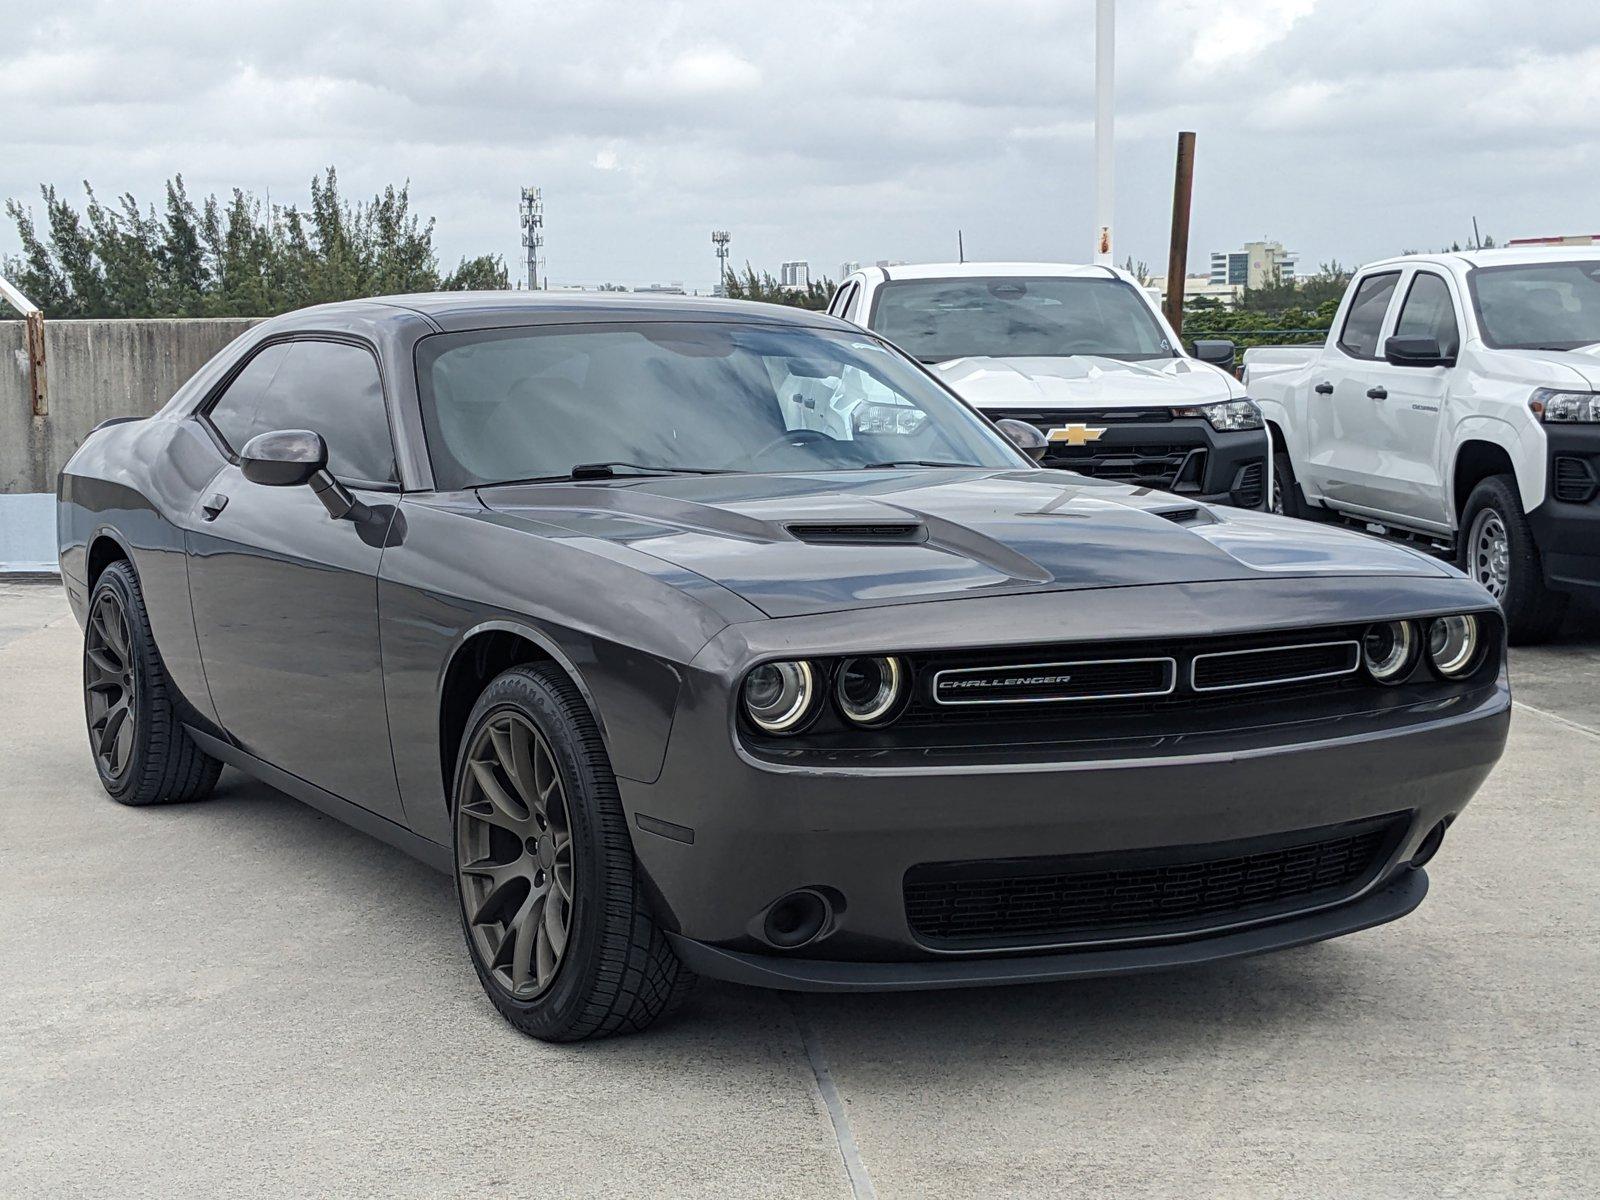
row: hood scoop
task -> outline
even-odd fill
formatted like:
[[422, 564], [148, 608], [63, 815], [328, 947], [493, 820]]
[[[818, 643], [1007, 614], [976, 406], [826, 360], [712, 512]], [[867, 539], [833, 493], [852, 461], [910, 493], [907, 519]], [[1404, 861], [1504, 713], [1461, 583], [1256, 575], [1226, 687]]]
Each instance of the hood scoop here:
[[799, 541], [816, 544], [902, 544], [926, 541], [927, 531], [923, 523], [912, 521], [902, 522], [876, 521], [872, 522], [791, 522], [784, 525], [785, 529]]
[[1215, 518], [1208, 513], [1203, 513], [1199, 506], [1189, 505], [1187, 506], [1171, 507], [1148, 510], [1153, 514], [1179, 525], [1214, 524]]

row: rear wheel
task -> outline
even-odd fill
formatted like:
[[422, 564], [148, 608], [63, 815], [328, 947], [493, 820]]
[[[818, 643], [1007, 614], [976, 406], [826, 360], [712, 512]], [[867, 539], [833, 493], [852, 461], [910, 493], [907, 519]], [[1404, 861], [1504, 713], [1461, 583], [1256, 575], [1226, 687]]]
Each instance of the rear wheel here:
[[457, 888], [466, 943], [479, 980], [500, 1014], [521, 1031], [546, 1041], [572, 1041], [642, 1030], [674, 1008], [691, 989], [695, 978], [677, 959], [646, 904], [615, 781], [594, 720], [571, 681], [549, 664], [508, 669], [487, 687], [470, 716], [454, 784], [454, 830]]
[[130, 806], [197, 800], [211, 794], [222, 765], [199, 749], [184, 730], [176, 711], [176, 694], [156, 649], [136, 573], [127, 561], [110, 564], [99, 578], [89, 600], [83, 654], [85, 710], [92, 754], [103, 786], [113, 799]]
[[1459, 565], [1470, 576], [1485, 587], [1499, 603], [1506, 618], [1509, 639], [1515, 644], [1533, 644], [1547, 640], [1558, 631], [1566, 613], [1568, 597], [1545, 586], [1541, 558], [1512, 476], [1500, 475], [1487, 478], [1474, 488], [1463, 511]]

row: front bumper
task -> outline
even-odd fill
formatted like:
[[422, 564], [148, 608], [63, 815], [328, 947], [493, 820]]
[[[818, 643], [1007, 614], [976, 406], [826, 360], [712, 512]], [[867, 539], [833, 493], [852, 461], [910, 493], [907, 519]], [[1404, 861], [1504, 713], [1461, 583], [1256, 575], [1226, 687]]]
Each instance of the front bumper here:
[[1600, 593], [1600, 425], [1546, 425], [1548, 494], [1545, 501], [1528, 514], [1548, 586], [1558, 591]]
[[[1161, 745], [1066, 747], [987, 753], [981, 761], [909, 756], [809, 762], [761, 759], [734, 739], [718, 637], [686, 675], [662, 772], [653, 782], [619, 780], [637, 855], [665, 926], [687, 962], [704, 973], [785, 987], [939, 987], [1138, 970], [1245, 954], [1332, 936], [1399, 917], [1420, 902], [1424, 880], [1409, 865], [1432, 829], [1458, 816], [1500, 757], [1509, 724], [1510, 696], [1505, 677], [1446, 700], [1316, 722], [1296, 721], [1292, 707], [1272, 726], [1168, 739]], [[1303, 904], [1196, 920], [1182, 927], [1125, 928], [1094, 940], [1033, 936], [959, 946], [917, 933], [907, 912], [907, 873], [930, 864], [1176, 853], [1227, 843], [1288, 842], [1310, 830], [1390, 818], [1394, 835], [1350, 887]], [[798, 889], [815, 889], [837, 900], [827, 933], [807, 946], [784, 953], [767, 938], [763, 919], [775, 902]], [[1137, 630], [1146, 598], [1152, 619], [1173, 619], [1179, 603], [1125, 588], [1114, 600], [1127, 627]], [[855, 615], [833, 643], [838, 653], [861, 652], [884, 635], [873, 623], [894, 621], [880, 612]], [[1019, 639], [1034, 636], [1033, 614], [1060, 610], [1037, 596], [1008, 602], [1005, 612]], [[1332, 599], [1304, 580], [1282, 592], [1301, 608]], [[1391, 583], [1426, 597], [1438, 581]], [[772, 622], [766, 631], [776, 637], [798, 622]], [[1250, 618], [1259, 623], [1274, 605], [1263, 600]]]
[[984, 410], [992, 418], [1012, 417], [1030, 422], [1048, 438], [1053, 430], [1066, 431], [1057, 437], [1095, 438], [1077, 446], [1058, 440], [1050, 444], [1041, 465], [1138, 486], [1153, 487], [1204, 502], [1258, 510], [1270, 504], [1270, 439], [1266, 429], [1218, 433], [1203, 417], [1172, 417], [1170, 410], [1044, 411]]

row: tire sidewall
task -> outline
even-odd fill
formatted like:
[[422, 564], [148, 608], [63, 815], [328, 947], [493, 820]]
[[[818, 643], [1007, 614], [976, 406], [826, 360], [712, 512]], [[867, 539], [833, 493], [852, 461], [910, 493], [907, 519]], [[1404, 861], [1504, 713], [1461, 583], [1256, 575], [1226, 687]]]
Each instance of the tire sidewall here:
[[[85, 728], [90, 743], [91, 759], [102, 784], [109, 795], [119, 801], [135, 791], [144, 774], [152, 738], [152, 702], [153, 694], [152, 663], [153, 640], [140, 595], [130, 567], [117, 561], [105, 569], [92, 592], [88, 604], [82, 656]], [[120, 778], [113, 778], [103, 769], [88, 728], [91, 717], [89, 705], [87, 652], [89, 633], [89, 620], [101, 599], [109, 592], [121, 608], [128, 630], [134, 680], [133, 744], [127, 766]]]
[[[577, 734], [553, 690], [533, 673], [514, 670], [493, 681], [475, 705], [462, 738], [451, 792], [451, 826], [456, 898], [464, 939], [475, 971], [495, 1007], [537, 1036], [558, 1036], [585, 1004], [595, 985], [602, 931], [605, 869], [601, 851], [603, 842], [596, 827], [597, 787], [603, 784], [586, 769], [577, 746]], [[566, 793], [573, 838], [574, 896], [566, 950], [551, 988], [531, 1000], [521, 1000], [508, 993], [482, 960], [469, 925], [459, 868], [460, 852], [457, 813], [468, 770], [468, 750], [487, 722], [509, 711], [517, 712], [537, 726], [554, 756]]]
[[1458, 565], [1476, 582], [1480, 582], [1476, 572], [1475, 534], [1480, 516], [1488, 510], [1497, 516], [1506, 533], [1509, 566], [1505, 592], [1498, 602], [1508, 619], [1514, 618], [1530, 600], [1539, 567], [1539, 559], [1528, 535], [1525, 515], [1518, 499], [1498, 476], [1479, 483], [1470, 495], [1461, 520], [1462, 544]]

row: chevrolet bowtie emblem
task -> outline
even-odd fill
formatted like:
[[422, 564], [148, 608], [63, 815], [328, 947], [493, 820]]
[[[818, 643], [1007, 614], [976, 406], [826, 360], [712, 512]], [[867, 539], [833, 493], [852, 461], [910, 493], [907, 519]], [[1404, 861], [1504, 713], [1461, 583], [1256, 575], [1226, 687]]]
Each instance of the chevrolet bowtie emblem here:
[[1064, 443], [1070, 446], [1082, 446], [1098, 440], [1105, 431], [1105, 427], [1091, 427], [1083, 423], [1072, 423], [1061, 427], [1053, 428], [1048, 431], [1047, 440], [1051, 443]]

